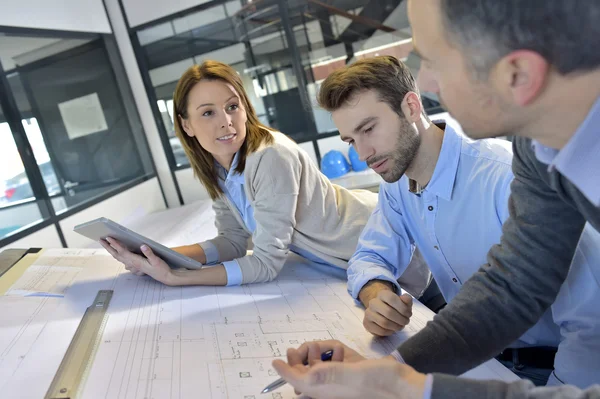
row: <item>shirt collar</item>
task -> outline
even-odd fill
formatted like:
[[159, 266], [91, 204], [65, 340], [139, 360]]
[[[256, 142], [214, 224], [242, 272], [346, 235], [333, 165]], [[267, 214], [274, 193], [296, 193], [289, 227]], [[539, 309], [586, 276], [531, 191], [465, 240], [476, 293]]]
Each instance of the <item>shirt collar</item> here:
[[[455, 130], [443, 121], [434, 121], [436, 125], [444, 130], [444, 135], [441, 150], [431, 179], [425, 188], [421, 190], [429, 192], [448, 201], [451, 200], [461, 152], [462, 138]], [[409, 179], [409, 187], [419, 188], [417, 183]]]
[[241, 174], [236, 172], [235, 169], [238, 165], [239, 161], [239, 150], [234, 156], [232, 163], [230, 167], [229, 172], [221, 165], [215, 160], [215, 165], [219, 178], [225, 182], [229, 182], [243, 184], [244, 182], [244, 173], [242, 172]]
[[549, 165], [549, 169], [555, 168], [565, 177], [578, 188], [585, 197], [596, 206], [600, 206], [600, 186], [596, 172], [600, 170], [600, 141], [599, 137], [600, 129], [600, 98], [599, 96], [586, 118], [566, 145], [560, 150], [547, 147], [536, 141], [532, 142], [536, 157], [539, 161]]

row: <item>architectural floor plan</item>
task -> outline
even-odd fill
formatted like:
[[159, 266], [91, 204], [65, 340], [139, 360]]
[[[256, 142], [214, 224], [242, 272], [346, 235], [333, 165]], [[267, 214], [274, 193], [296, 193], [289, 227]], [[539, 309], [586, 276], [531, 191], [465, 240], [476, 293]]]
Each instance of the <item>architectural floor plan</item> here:
[[[83, 398], [114, 398], [167, 399], [196, 398], [284, 399], [296, 397], [291, 387], [285, 386], [272, 393], [261, 395], [262, 389], [278, 377], [271, 366], [272, 359], [285, 357], [286, 349], [313, 340], [338, 339], [369, 357], [378, 357], [390, 353], [401, 341], [422, 328], [433, 314], [416, 301], [411, 322], [404, 331], [391, 338], [375, 339], [362, 327], [363, 311], [346, 292], [345, 272], [318, 268], [297, 257], [290, 259], [275, 282], [237, 287], [168, 287], [149, 278], [133, 276], [109, 257], [88, 250], [80, 253], [49, 253], [36, 261], [28, 277], [15, 279], [16, 287], [31, 292], [41, 289], [38, 296], [5, 295], [0, 298], [14, 309], [9, 323], [3, 320], [0, 331], [0, 389], [11, 398], [30, 398], [43, 397], [78, 325], [78, 321], [99, 289], [114, 290], [101, 342], [81, 393]], [[512, 380], [514, 376], [500, 365], [489, 363], [477, 369], [478, 377]], [[52, 284], [59, 276], [61, 285]]]

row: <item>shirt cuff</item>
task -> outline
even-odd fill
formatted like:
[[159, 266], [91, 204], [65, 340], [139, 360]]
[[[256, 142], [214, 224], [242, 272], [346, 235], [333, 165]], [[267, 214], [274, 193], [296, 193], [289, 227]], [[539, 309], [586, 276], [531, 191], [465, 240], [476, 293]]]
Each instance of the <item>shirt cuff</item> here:
[[397, 361], [402, 364], [406, 364], [406, 363], [397, 349], [390, 354], [390, 356], [391, 356]]
[[376, 280], [388, 281], [394, 285], [396, 294], [400, 295], [402, 293], [402, 289], [398, 283], [397, 279], [391, 271], [381, 266], [371, 264], [363, 266], [355, 264], [350, 267], [355, 270], [363, 269], [363, 271], [352, 275], [349, 274], [348, 285], [348, 290], [350, 294], [354, 299], [358, 299], [361, 290], [369, 281]]
[[423, 399], [431, 399], [432, 394], [433, 382], [433, 375], [431, 374], [427, 374], [425, 382], [424, 390]]
[[218, 251], [216, 247], [213, 243], [209, 241], [204, 241], [206, 242], [199, 243], [199, 244], [203, 250], [206, 258], [206, 262], [205, 265], [213, 265], [217, 263], [218, 263], [219, 257]]
[[243, 280], [243, 276], [241, 268], [236, 260], [224, 262], [222, 263], [225, 268], [227, 276], [227, 286], [234, 286], [241, 285]]

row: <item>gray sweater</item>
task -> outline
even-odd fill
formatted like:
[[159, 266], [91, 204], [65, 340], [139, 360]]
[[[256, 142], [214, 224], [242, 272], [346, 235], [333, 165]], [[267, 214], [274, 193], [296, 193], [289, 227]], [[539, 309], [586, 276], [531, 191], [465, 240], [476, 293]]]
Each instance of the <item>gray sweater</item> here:
[[[536, 158], [529, 139], [517, 138], [513, 145], [514, 154], [513, 167], [515, 178], [512, 184], [509, 205], [510, 218], [504, 223], [501, 243], [492, 247], [488, 254], [488, 262], [464, 284], [459, 293], [443, 311], [419, 333], [405, 342], [399, 349], [404, 360], [418, 371], [427, 373], [436, 372], [458, 375], [493, 357], [533, 326], [555, 299], [562, 284], [567, 276], [573, 256], [586, 220], [600, 232], [600, 209], [592, 205], [579, 190], [557, 171], [548, 171], [548, 165], [539, 162]], [[435, 374], [432, 398], [514, 398], [537, 397], [570, 398], [600, 397], [600, 385], [583, 392], [575, 388], [536, 388], [530, 383], [522, 381], [513, 384], [491, 383], [487, 384]]]
[[[256, 226], [254, 233], [250, 233], [235, 205], [223, 195], [212, 204], [216, 214], [217, 237], [209, 241], [217, 248], [219, 262], [236, 259], [242, 272], [242, 284], [271, 281], [279, 274], [285, 262], [291, 245], [315, 256], [330, 264], [347, 270], [347, 263], [354, 253], [360, 234], [377, 203], [378, 194], [364, 190], [349, 190], [331, 183], [319, 170], [317, 166], [297, 144], [281, 133], [272, 131], [274, 140], [272, 144], [262, 146], [247, 157], [244, 175], [244, 191], [254, 211]], [[422, 292], [429, 282], [430, 273], [426, 265], [414, 262], [399, 282], [410, 292]], [[247, 244], [251, 236], [253, 244], [253, 254], [247, 255]]]
[[[273, 132], [274, 144], [264, 145], [247, 157], [244, 175], [244, 192], [254, 210], [256, 225], [254, 234], [249, 233], [237, 207], [223, 195], [212, 204], [216, 214], [217, 237], [211, 240], [217, 249], [220, 262], [236, 259], [243, 274], [243, 284], [271, 281], [278, 275], [286, 260], [290, 245], [294, 245], [339, 268], [347, 269], [347, 262], [354, 252], [360, 234], [377, 202], [377, 194], [364, 190], [350, 190], [331, 184], [310, 158], [298, 145], [281, 133]], [[248, 240], [251, 235], [254, 247], [252, 255], [246, 255]]]

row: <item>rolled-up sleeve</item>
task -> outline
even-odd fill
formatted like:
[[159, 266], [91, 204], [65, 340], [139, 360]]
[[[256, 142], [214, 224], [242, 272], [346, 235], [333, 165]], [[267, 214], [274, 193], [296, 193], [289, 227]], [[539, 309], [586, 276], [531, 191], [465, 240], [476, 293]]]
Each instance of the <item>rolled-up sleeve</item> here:
[[204, 241], [206, 242], [199, 243], [204, 252], [206, 259], [205, 265], [213, 265], [219, 262], [219, 256], [218, 251], [215, 245], [210, 241]]
[[223, 265], [225, 268], [227, 276], [227, 286], [234, 286], [241, 285], [243, 281], [243, 276], [242, 271], [236, 259], [231, 261], [223, 262]]
[[205, 253], [207, 260], [207, 265], [211, 265], [232, 260], [244, 256], [246, 253], [248, 241], [250, 235], [240, 224], [236, 219], [231, 210], [223, 198], [219, 198], [213, 202], [213, 208], [215, 212], [215, 222], [218, 232], [218, 236], [210, 240], [199, 243]]
[[397, 281], [410, 263], [414, 247], [405, 225], [403, 216], [393, 197], [388, 191], [386, 185], [382, 185], [379, 195], [378, 204], [369, 219], [359, 239], [357, 250], [349, 262], [348, 275], [348, 290], [352, 297], [357, 299], [361, 289], [368, 282], [374, 279], [388, 281], [394, 284], [400, 293], [400, 286]]

